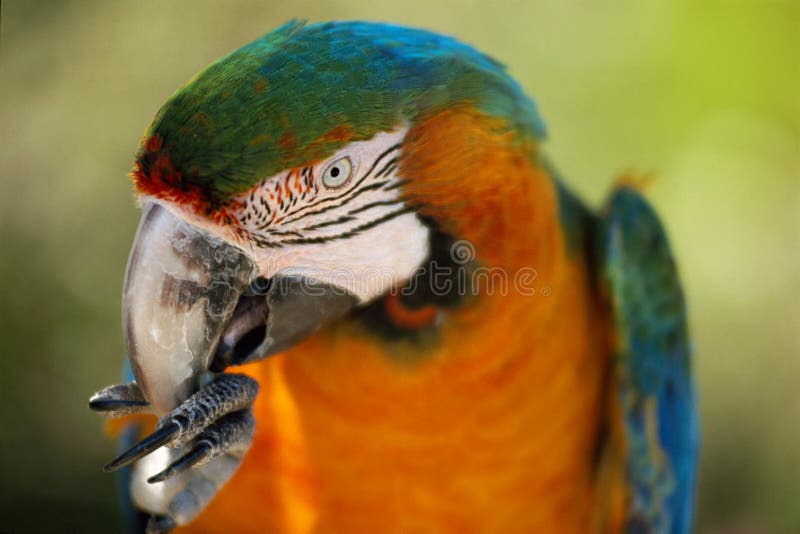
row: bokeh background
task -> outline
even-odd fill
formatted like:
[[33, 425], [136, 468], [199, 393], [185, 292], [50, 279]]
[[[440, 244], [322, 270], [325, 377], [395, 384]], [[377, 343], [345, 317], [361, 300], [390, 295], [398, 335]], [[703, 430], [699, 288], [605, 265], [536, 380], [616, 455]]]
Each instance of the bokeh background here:
[[800, 8], [798, 1], [581, 1], [438, 2], [433, 0], [308, 2], [295, 0], [210, 2], [3, 1], [0, 11], [0, 371], [0, 532], [113, 532], [118, 530], [113, 477], [99, 469], [115, 452], [85, 401], [94, 390], [118, 379], [123, 350], [120, 323], [120, 293], [124, 267], [138, 217], [127, 176], [142, 129], [171, 92], [205, 65], [291, 18], [387, 20], [453, 34], [504, 61], [538, 103], [550, 128], [547, 149], [570, 183], [589, 202], [598, 207], [615, 176], [628, 169], [659, 174], [649, 193], [672, 235], [688, 293], [703, 425], [698, 531], [712, 533], [800, 532], [800, 331], [796, 307], [800, 297]]

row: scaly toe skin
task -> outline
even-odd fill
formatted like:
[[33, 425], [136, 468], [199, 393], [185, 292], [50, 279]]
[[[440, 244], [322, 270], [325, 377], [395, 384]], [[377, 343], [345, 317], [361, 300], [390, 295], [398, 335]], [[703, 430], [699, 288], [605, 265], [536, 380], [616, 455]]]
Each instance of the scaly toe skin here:
[[250, 410], [245, 410], [225, 415], [205, 430], [194, 440], [194, 444], [190, 451], [185, 454], [162, 471], [148, 479], [148, 483], [155, 483], [164, 481], [196, 465], [203, 465], [221, 454], [225, 453], [241, 457], [251, 444], [255, 428], [255, 420]]
[[[237, 470], [253, 439], [255, 423], [251, 408], [258, 392], [258, 382], [245, 375], [222, 373], [159, 421], [155, 431], [124, 452], [105, 467], [107, 471], [117, 470], [147, 456], [146, 460], [133, 466], [132, 491], [133, 501], [139, 508], [152, 514], [146, 532], [164, 533], [189, 522], [202, 512], [221, 488]], [[90, 398], [90, 408], [108, 415], [116, 416], [151, 410], [137, 384], [133, 383], [107, 387]], [[160, 471], [149, 477], [141, 469]]]
[[183, 525], [188, 523], [198, 516], [214, 498], [218, 492], [237, 470], [242, 460], [245, 451], [241, 451], [221, 454], [204, 465], [195, 467], [190, 472], [191, 476], [180, 491], [170, 501], [167, 506], [167, 513], [177, 525]]
[[165, 469], [157, 474], [147, 479], [147, 482], [151, 484], [161, 482], [181, 473], [190, 468], [204, 461], [206, 461], [211, 457], [212, 449], [208, 443], [202, 442], [193, 447], [190, 451], [171, 464]]
[[187, 399], [184, 403], [162, 419], [153, 433], [126, 451], [103, 468], [107, 471], [113, 471], [143, 457], [161, 446], [179, 447], [212, 426], [214, 422], [226, 415], [249, 408], [258, 393], [258, 383], [249, 377], [238, 374], [219, 374], [214, 380]]

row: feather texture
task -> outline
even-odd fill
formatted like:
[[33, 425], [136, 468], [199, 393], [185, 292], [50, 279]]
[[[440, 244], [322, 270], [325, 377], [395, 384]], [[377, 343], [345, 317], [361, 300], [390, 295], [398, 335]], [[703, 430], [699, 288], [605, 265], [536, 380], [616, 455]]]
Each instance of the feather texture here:
[[614, 317], [615, 335], [614, 385], [618, 388], [619, 415], [624, 435], [625, 462], [630, 499], [627, 526], [633, 532], [684, 533], [692, 529], [697, 455], [699, 438], [693, 385], [690, 370], [690, 354], [684, 297], [666, 235], [655, 213], [634, 188], [620, 187], [612, 196], [599, 237], [600, 254], [603, 259], [600, 275], [609, 294]]
[[453, 106], [468, 104], [491, 116], [503, 118], [523, 138], [542, 138], [545, 130], [533, 104], [500, 63], [449, 37], [393, 25], [351, 22], [308, 25], [293, 21], [217, 61], [176, 92], [160, 110], [146, 132], [136, 160], [133, 175], [138, 191], [190, 205], [206, 214], [226, 205], [233, 195], [249, 190], [257, 181], [276, 172], [321, 160], [348, 142], [368, 139], [378, 132], [390, 130], [404, 122], [414, 122]]

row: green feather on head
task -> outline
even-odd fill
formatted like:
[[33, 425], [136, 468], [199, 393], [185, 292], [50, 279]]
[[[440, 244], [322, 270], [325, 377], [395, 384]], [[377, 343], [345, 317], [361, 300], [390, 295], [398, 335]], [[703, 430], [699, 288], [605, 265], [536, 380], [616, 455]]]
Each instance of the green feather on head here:
[[355, 22], [313, 24], [292, 21], [213, 63], [176, 92], [159, 111], [146, 132], [132, 174], [139, 192], [190, 205], [207, 214], [225, 206], [232, 197], [248, 190], [265, 177], [324, 158], [349, 142], [369, 139], [377, 133], [458, 105], [471, 105], [492, 116], [505, 118], [509, 126], [525, 139], [544, 137], [544, 126], [533, 105], [500, 63], [449, 37], [392, 25]]

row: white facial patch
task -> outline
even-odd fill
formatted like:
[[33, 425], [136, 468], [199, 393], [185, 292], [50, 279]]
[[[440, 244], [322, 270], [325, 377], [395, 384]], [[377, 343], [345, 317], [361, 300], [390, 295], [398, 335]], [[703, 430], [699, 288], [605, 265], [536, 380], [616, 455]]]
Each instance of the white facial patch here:
[[390, 132], [380, 133], [366, 141], [353, 142], [315, 165], [287, 171], [263, 180], [247, 193], [234, 197], [232, 206], [242, 206], [232, 213], [237, 218], [238, 244], [251, 243], [249, 253], [258, 265], [261, 276], [269, 278], [277, 274], [296, 274], [341, 287], [366, 302], [407, 281], [429, 254], [429, 230], [400, 196], [402, 178], [398, 176], [398, 163], [407, 126]]
[[257, 259], [265, 277], [279, 273], [299, 275], [340, 287], [359, 298], [362, 303], [368, 302], [392, 288], [400, 286], [407, 281], [428, 256], [428, 230], [413, 213], [406, 213], [346, 239], [317, 244], [295, 245], [265, 258], [263, 263]]

